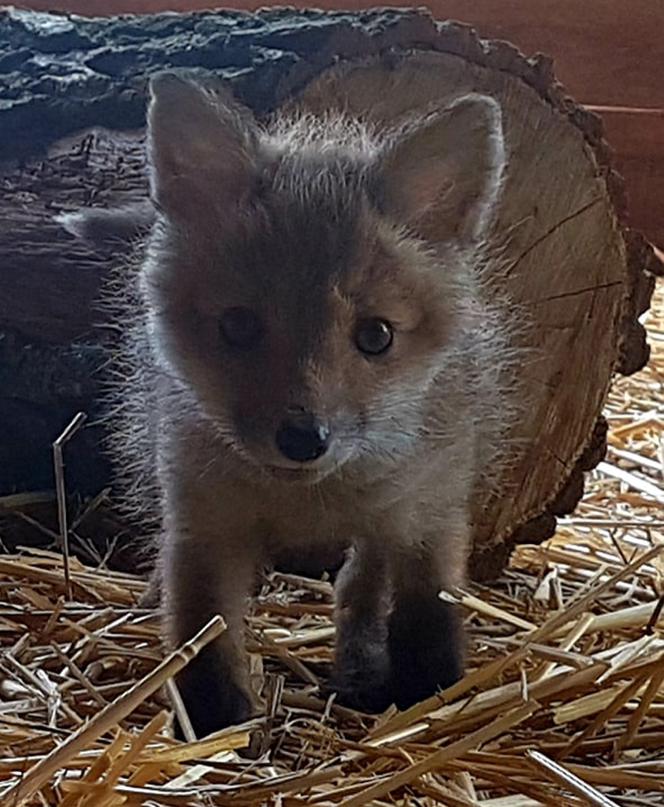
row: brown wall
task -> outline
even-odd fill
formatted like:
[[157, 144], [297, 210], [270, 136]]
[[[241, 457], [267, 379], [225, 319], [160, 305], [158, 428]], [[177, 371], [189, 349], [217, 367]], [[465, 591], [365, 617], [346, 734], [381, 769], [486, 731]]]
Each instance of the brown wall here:
[[[662, 248], [664, 241], [664, 0], [429, 0], [426, 4], [439, 19], [457, 19], [474, 25], [484, 36], [510, 40], [528, 54], [540, 51], [554, 57], [557, 75], [576, 99], [588, 105], [599, 106], [606, 123], [607, 139], [616, 150], [618, 167], [627, 179], [633, 222]], [[263, 0], [227, 0], [223, 2], [192, 0], [23, 0], [20, 6], [40, 10], [66, 10], [88, 15], [169, 10], [190, 10], [215, 7], [251, 9], [273, 4]], [[385, 0], [376, 4], [362, 0], [320, 0], [310, 3], [282, 0], [278, 5], [335, 9], [358, 9], [381, 5], [404, 6], [403, 0]]]

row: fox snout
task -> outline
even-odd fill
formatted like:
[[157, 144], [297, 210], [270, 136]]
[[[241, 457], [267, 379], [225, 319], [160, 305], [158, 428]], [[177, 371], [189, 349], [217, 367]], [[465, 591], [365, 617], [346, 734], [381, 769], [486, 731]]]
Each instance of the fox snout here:
[[328, 450], [332, 436], [329, 424], [312, 413], [304, 409], [290, 410], [287, 415], [277, 428], [275, 439], [278, 450], [288, 460], [299, 463], [310, 463], [322, 457]]

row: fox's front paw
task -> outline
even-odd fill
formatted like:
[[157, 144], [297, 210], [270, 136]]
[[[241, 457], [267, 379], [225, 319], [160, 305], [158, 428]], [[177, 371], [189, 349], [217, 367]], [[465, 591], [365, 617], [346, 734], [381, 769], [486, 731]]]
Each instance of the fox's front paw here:
[[[249, 694], [233, 681], [218, 654], [211, 648], [206, 648], [180, 674], [177, 681], [179, 691], [196, 738], [201, 738], [227, 727], [244, 723], [253, 716], [253, 704]], [[178, 739], [184, 739], [182, 729], [176, 719], [175, 734]]]
[[463, 627], [460, 615], [454, 606], [433, 599], [410, 604], [410, 608], [393, 613], [390, 621], [388, 642], [391, 673], [391, 690], [395, 704], [400, 709], [406, 709], [450, 686], [462, 677], [464, 664], [464, 640]]
[[385, 644], [377, 641], [359, 639], [348, 642], [337, 649], [335, 664], [332, 680], [332, 689], [336, 692], [339, 703], [365, 713], [380, 713], [390, 705], [392, 700], [388, 691], [390, 678], [389, 659]]

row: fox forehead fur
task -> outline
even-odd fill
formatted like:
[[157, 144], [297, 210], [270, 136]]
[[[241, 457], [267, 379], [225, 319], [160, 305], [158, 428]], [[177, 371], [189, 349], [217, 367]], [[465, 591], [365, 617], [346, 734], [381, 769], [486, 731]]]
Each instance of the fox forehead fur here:
[[[141, 286], [149, 314], [154, 350], [178, 382], [190, 392], [221, 442], [234, 456], [233, 473], [259, 475], [280, 462], [273, 437], [286, 412], [301, 408], [330, 423], [331, 449], [298, 478], [310, 484], [341, 469], [370, 478], [393, 473], [398, 465], [429, 444], [437, 455], [456, 442], [451, 429], [461, 409], [480, 419], [495, 391], [479, 388], [466, 358], [473, 360], [474, 340], [486, 327], [477, 293], [481, 240], [499, 190], [504, 157], [498, 105], [487, 97], [467, 96], [442, 113], [433, 114], [387, 134], [344, 116], [282, 118], [263, 130], [226, 94], [166, 75], [154, 85], [150, 119], [150, 151], [153, 197], [160, 212], [149, 245]], [[262, 338], [251, 350], [237, 350], [223, 340], [219, 324], [225, 310], [249, 310], [261, 327]], [[376, 318], [393, 328], [393, 342], [384, 355], [368, 356], [359, 351], [353, 337], [359, 324]]]

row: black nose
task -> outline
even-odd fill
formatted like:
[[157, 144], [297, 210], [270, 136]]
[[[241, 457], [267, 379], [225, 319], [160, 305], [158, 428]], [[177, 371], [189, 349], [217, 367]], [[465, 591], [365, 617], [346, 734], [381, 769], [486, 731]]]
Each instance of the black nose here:
[[303, 412], [291, 416], [281, 424], [276, 434], [276, 443], [281, 453], [290, 460], [298, 462], [309, 462], [317, 459], [325, 453], [329, 444], [330, 432], [328, 427], [309, 413]]

